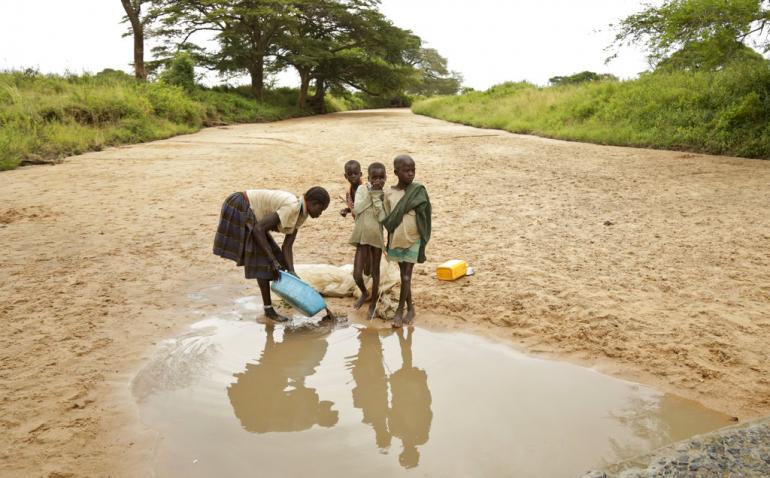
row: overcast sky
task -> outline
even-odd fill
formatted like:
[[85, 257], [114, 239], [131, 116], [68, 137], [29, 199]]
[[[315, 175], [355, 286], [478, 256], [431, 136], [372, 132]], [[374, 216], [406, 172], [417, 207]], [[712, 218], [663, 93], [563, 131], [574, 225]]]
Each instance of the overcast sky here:
[[[450, 68], [463, 74], [466, 85], [480, 90], [507, 80], [526, 80], [545, 85], [549, 77], [570, 74], [585, 70], [611, 73], [622, 78], [631, 78], [648, 68], [642, 53], [633, 49], [623, 50], [619, 58], [605, 66], [604, 60], [608, 54], [603, 50], [613, 38], [608, 24], [642, 8], [640, 0], [472, 0], [383, 0], [381, 10], [397, 25], [411, 30], [448, 59]], [[97, 72], [107, 67], [131, 72], [132, 43], [130, 38], [120, 38], [126, 27], [119, 23], [124, 12], [118, 0], [0, 0], [0, 69], [36, 68], [43, 72]], [[293, 75], [287, 74], [280, 77], [280, 83], [293, 83]]]

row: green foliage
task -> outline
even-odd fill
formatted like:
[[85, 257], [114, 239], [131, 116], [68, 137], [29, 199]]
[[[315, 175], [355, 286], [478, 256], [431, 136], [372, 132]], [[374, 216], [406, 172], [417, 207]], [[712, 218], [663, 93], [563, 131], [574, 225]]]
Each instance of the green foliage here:
[[533, 84], [526, 81], [514, 82], [509, 81], [495, 85], [494, 85], [484, 92], [473, 92], [492, 97], [502, 96], [506, 96], [519, 91], [538, 88]]
[[577, 84], [592, 81], [618, 81], [618, 78], [610, 74], [600, 74], [589, 71], [585, 71], [567, 76], [554, 76], [549, 79], [549, 83], [554, 86], [559, 85]]
[[463, 80], [462, 75], [458, 72], [448, 70], [447, 62], [446, 58], [442, 57], [437, 50], [429, 48], [420, 48], [415, 61], [415, 66], [417, 69], [417, 75], [415, 84], [407, 89], [409, 93], [422, 96], [451, 95], [457, 94], [460, 89]]
[[[458, 90], [462, 79], [457, 72], [446, 72], [446, 61], [433, 49], [420, 50], [421, 40], [409, 31], [395, 26], [378, 10], [379, 0], [150, 0], [153, 6], [147, 14], [156, 24], [152, 31], [164, 42], [154, 53], [164, 60], [174, 51], [185, 50], [192, 52], [199, 64], [224, 74], [246, 74], [250, 76], [254, 97], [262, 99], [264, 74], [294, 67], [300, 76], [301, 85], [295, 102], [302, 111], [308, 102], [316, 112], [324, 112], [326, 91], [337, 93], [350, 88], [375, 96], [398, 98], [406, 92], [420, 94], [451, 94]], [[214, 33], [216, 47], [212, 48], [210, 42], [195, 42], [204, 39], [195, 34], [204, 30]], [[308, 94], [312, 82], [316, 92], [311, 99]]]
[[749, 62], [741, 64], [732, 64], [719, 71], [664, 71], [642, 75], [638, 80], [618, 82], [595, 82], [540, 88], [524, 83], [509, 83], [495, 86], [484, 92], [472, 92], [456, 97], [431, 98], [414, 104], [412, 108], [417, 113], [480, 127], [494, 128], [555, 138], [609, 144], [680, 150], [770, 159], [770, 68], [767, 63]]
[[167, 66], [160, 74], [159, 78], [161, 82], [170, 85], [177, 86], [189, 92], [195, 90], [195, 63], [191, 54], [185, 51], [181, 51], [176, 53]]
[[624, 19], [616, 26], [617, 32], [613, 45], [640, 44], [646, 47], [651, 64], [661, 64], [667, 68], [716, 70], [736, 61], [747, 58], [753, 50], [746, 44], [748, 36], [759, 31], [765, 34], [759, 45], [766, 52], [770, 46], [770, 40], [765, 32], [766, 23], [770, 20], [770, 2], [765, 0], [668, 0], [659, 6], [646, 5], [645, 9]]
[[[130, 75], [112, 70], [106, 70], [96, 75], [68, 76], [44, 75], [29, 70], [22, 72], [0, 72], [0, 170], [13, 169], [24, 160], [53, 159], [121, 144], [143, 142], [196, 131], [203, 126], [233, 123], [270, 121], [303, 115], [295, 106], [296, 89], [284, 88], [265, 91], [264, 101], [256, 101], [248, 88], [219, 88], [205, 89], [198, 87], [191, 91], [162, 82], [150, 83], [137, 81]], [[361, 107], [364, 102], [330, 98], [330, 110], [336, 111]]]

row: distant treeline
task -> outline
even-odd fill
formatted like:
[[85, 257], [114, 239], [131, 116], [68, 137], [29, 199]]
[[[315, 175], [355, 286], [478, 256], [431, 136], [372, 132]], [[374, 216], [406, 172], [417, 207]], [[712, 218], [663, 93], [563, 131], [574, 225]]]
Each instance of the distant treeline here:
[[604, 80], [540, 87], [527, 83], [503, 83], [483, 92], [471, 91], [459, 96], [436, 97], [417, 102], [411, 108], [417, 113], [479, 127], [502, 129], [512, 132], [603, 144], [681, 150], [756, 158], [770, 159], [770, 67], [767, 62], [735, 63], [719, 71], [687, 71], [667, 70], [643, 74], [639, 79], [627, 81]]
[[[139, 81], [123, 72], [107, 70], [95, 75], [65, 76], [39, 74], [35, 71], [13, 72], [0, 72], [0, 170], [12, 169], [23, 163], [44, 163], [62, 157], [122, 144], [144, 142], [196, 131], [205, 126], [235, 123], [270, 121], [305, 115], [296, 105], [297, 89], [291, 88], [265, 89], [262, 101], [255, 101], [250, 87], [226, 87], [204, 88], [194, 84], [191, 65], [179, 60], [156, 82]], [[332, 111], [387, 106], [387, 100], [349, 92], [341, 96], [325, 95], [325, 110]]]

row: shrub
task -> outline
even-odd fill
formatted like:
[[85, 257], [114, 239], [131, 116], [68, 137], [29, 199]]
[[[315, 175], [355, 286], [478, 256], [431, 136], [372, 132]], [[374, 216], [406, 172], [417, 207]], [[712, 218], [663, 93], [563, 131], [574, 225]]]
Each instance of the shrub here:
[[182, 51], [177, 53], [161, 73], [159, 78], [161, 82], [170, 85], [177, 86], [188, 92], [192, 92], [195, 88], [195, 64], [191, 55], [187, 52]]
[[[120, 71], [105, 70], [95, 75], [44, 75], [32, 70], [0, 72], [0, 170], [16, 168], [24, 158], [51, 159], [120, 144], [148, 141], [196, 131], [201, 127], [220, 124], [271, 121], [310, 114], [310, 110], [301, 113], [296, 106], [297, 90], [292, 88], [266, 89], [263, 102], [256, 102], [249, 87], [228, 87], [204, 88], [195, 86], [185, 56], [179, 56], [157, 82], [140, 82]], [[363, 107], [363, 102], [354, 95], [346, 94], [341, 98], [326, 96], [329, 110], [338, 111]]]
[[725, 154], [770, 159], [770, 65], [766, 62], [733, 63], [721, 71], [662, 71], [640, 75], [639, 79], [628, 81], [596, 81], [541, 88], [525, 83], [503, 83], [483, 92], [469, 92], [458, 97], [433, 98], [413, 104], [413, 110], [418, 113], [475, 126], [497, 128], [519, 133], [529, 133], [556, 138], [610, 144], [686, 150], [718, 154]]

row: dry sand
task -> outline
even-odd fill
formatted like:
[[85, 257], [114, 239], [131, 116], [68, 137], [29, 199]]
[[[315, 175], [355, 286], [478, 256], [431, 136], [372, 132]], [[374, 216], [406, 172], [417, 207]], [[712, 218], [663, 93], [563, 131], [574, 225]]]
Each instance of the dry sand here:
[[[405, 110], [354, 112], [274, 123], [214, 128], [193, 135], [73, 157], [58, 166], [25, 168], [0, 174], [0, 318], [0, 476], [146, 476], [155, 437], [139, 424], [128, 384], [133, 374], [153, 352], [154, 344], [196, 319], [185, 313], [186, 293], [216, 283], [248, 285], [234, 265], [210, 254], [221, 201], [231, 192], [253, 187], [273, 187], [298, 192], [319, 183], [337, 194], [343, 189], [342, 166], [349, 159], [387, 162], [397, 153], [411, 153], [416, 158], [418, 179], [427, 185], [434, 207], [434, 229], [426, 264], [418, 266], [414, 291], [420, 322], [473, 331], [508, 340], [527, 351], [576, 361], [700, 401], [742, 419], [770, 414], [770, 161], [764, 161], [564, 142], [466, 127], [417, 116]], [[346, 243], [352, 224], [335, 213], [343, 204], [334, 202], [329, 212], [301, 229], [295, 249], [296, 262], [350, 263], [353, 251]], [[467, 259], [478, 274], [455, 283], [440, 283], [432, 276], [436, 264], [451, 258]], [[335, 300], [335, 306], [344, 311], [352, 301]]]

